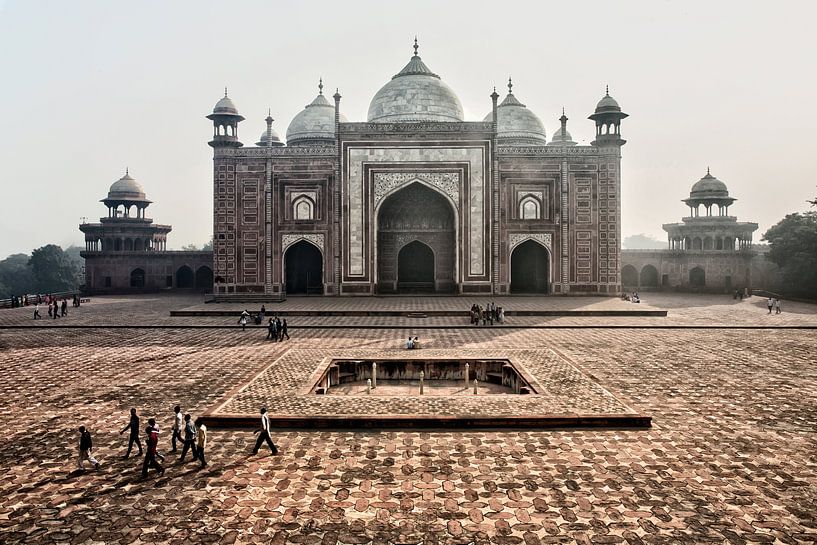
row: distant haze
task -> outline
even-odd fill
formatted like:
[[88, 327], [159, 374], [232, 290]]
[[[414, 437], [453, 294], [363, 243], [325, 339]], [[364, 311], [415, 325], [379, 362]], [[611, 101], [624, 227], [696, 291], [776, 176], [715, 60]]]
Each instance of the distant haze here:
[[422, 58], [461, 98], [468, 120], [480, 120], [489, 111], [492, 86], [504, 96], [508, 74], [514, 76], [514, 94], [541, 118], [551, 136], [564, 105], [574, 139], [586, 145], [593, 137], [593, 125], [587, 118], [609, 83], [610, 91], [630, 117], [623, 122], [622, 200], [623, 236], [642, 234], [666, 240], [660, 224], [679, 220], [687, 211], [681, 201], [709, 166], [738, 200], [729, 210], [740, 219], [761, 224], [755, 239], [787, 213], [808, 209], [805, 199], [817, 196], [817, 50], [813, 28], [817, 7], [814, 2], [438, 2], [249, 2], [0, 1], [0, 99], [3, 115], [0, 137], [0, 257], [50, 243], [81, 245], [80, 216], [95, 222], [105, 211], [99, 201], [128, 166], [153, 202], [147, 216], [174, 226], [169, 238], [172, 248], [210, 240], [212, 225], [211, 123], [205, 118], [226, 87], [246, 119], [238, 132], [245, 145], [252, 145], [263, 130], [268, 107], [283, 139], [290, 119], [315, 97], [319, 75], [332, 95], [337, 86], [343, 96], [341, 108], [350, 121], [365, 120], [370, 97], [409, 61], [414, 34], [418, 34]]

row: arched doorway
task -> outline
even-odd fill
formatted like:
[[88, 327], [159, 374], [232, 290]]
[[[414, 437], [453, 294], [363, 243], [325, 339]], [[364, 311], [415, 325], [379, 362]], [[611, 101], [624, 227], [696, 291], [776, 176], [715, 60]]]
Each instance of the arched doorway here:
[[130, 288], [145, 288], [145, 272], [142, 268], [137, 268], [132, 271], [130, 275]]
[[531, 239], [521, 243], [514, 248], [511, 255], [511, 264], [510, 269], [511, 277], [510, 292], [515, 293], [547, 293], [549, 276], [548, 265], [548, 253], [545, 247]]
[[689, 271], [689, 282], [691, 286], [696, 287], [705, 287], [706, 283], [705, 278], [705, 272], [703, 268], [699, 267], [695, 267]]
[[640, 288], [657, 288], [659, 285], [659, 277], [657, 269], [652, 265], [645, 265], [642, 269], [640, 275]]
[[398, 291], [405, 293], [414, 292], [435, 292], [435, 258], [432, 249], [424, 243], [415, 240], [402, 247], [398, 254], [398, 274], [397, 281]]
[[[430, 291], [437, 293], [452, 293], [456, 287], [456, 218], [453, 205], [444, 195], [420, 182], [416, 181], [389, 195], [377, 209], [377, 243], [376, 247], [377, 289], [379, 293]], [[413, 254], [419, 261], [413, 264], [408, 257]], [[405, 280], [413, 277], [420, 280]], [[401, 271], [401, 267], [409, 268]]]
[[633, 265], [626, 265], [622, 268], [621, 275], [622, 286], [626, 288], [638, 288], [638, 278], [639, 280], [638, 272]]
[[211, 268], [206, 266], [201, 266], [196, 270], [195, 279], [195, 285], [196, 289], [205, 291], [212, 290], [213, 286], [213, 272]]
[[323, 260], [321, 251], [314, 245], [304, 240], [302, 240], [288, 247], [284, 255], [285, 269], [285, 288], [287, 295], [292, 294], [296, 295], [323, 294]]
[[182, 289], [187, 289], [195, 287], [194, 274], [191, 268], [185, 265], [177, 269], [176, 276], [176, 287]]

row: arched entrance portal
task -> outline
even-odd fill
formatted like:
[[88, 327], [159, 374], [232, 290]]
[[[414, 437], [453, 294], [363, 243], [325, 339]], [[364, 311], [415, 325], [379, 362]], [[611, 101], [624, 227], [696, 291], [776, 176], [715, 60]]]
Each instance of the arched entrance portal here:
[[176, 276], [176, 287], [182, 289], [188, 289], [194, 287], [194, 274], [191, 268], [185, 265], [177, 269]]
[[377, 270], [377, 288], [379, 293], [412, 293], [419, 292], [450, 293], [455, 290], [456, 234], [456, 222], [454, 208], [448, 199], [440, 193], [418, 182], [414, 182], [387, 197], [380, 206], [377, 216], [377, 244], [376, 248]]
[[200, 290], [207, 291], [212, 290], [213, 286], [213, 272], [211, 268], [206, 266], [201, 266], [196, 270], [196, 274], [195, 279], [196, 288]]
[[130, 288], [145, 288], [145, 271], [140, 268], [136, 268], [131, 272], [130, 277]]
[[285, 288], [287, 295], [298, 295], [323, 294], [323, 260], [321, 251], [314, 245], [302, 239], [288, 248], [284, 254], [285, 270]]
[[434, 276], [435, 266], [434, 254], [430, 247], [420, 241], [414, 241], [402, 247], [398, 254], [398, 275], [397, 284], [399, 292], [435, 292], [435, 280]]
[[547, 250], [540, 244], [532, 240], [528, 240], [514, 247], [511, 256], [511, 279], [510, 292], [515, 293], [548, 293], [549, 264]]

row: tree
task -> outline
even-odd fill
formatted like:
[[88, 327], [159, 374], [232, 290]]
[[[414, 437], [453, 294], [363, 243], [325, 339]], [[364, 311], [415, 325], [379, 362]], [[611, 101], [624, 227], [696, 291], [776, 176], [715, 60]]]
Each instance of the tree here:
[[763, 240], [769, 241], [770, 249], [767, 258], [779, 266], [787, 289], [790, 293], [812, 297], [817, 296], [817, 212], [806, 212], [789, 214], [782, 220], [772, 227], [763, 236]]
[[0, 262], [0, 297], [7, 297], [13, 295], [18, 295], [35, 291], [35, 285], [33, 276], [29, 264], [29, 256], [25, 254], [13, 254]]
[[78, 268], [75, 262], [57, 245], [49, 244], [33, 251], [28, 263], [34, 278], [36, 291], [44, 293], [72, 290], [78, 288]]

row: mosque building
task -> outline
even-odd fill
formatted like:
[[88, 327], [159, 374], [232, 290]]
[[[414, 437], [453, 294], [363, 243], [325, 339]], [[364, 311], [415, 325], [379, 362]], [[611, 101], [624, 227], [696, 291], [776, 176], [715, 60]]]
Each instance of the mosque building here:
[[415, 40], [413, 57], [371, 99], [366, 122], [350, 121], [342, 114], [340, 93], [327, 97], [320, 82], [317, 96], [288, 124], [285, 143], [274, 129], [271, 115], [255, 146], [244, 146], [239, 137], [239, 124], [245, 119], [227, 92], [207, 118], [213, 122], [214, 214], [213, 293], [226, 299], [248, 293], [276, 298], [285, 294], [368, 295], [400, 293], [465, 294], [545, 293], [550, 294], [615, 294], [621, 291], [620, 256], [621, 122], [627, 115], [608, 91], [588, 118], [595, 124], [595, 137], [590, 145], [578, 145], [567, 130], [567, 117], [562, 113], [559, 127], [549, 141], [542, 120], [515, 95], [509, 79], [507, 95], [501, 100], [494, 90], [483, 120], [465, 120], [462, 106], [455, 92], [420, 58]]

